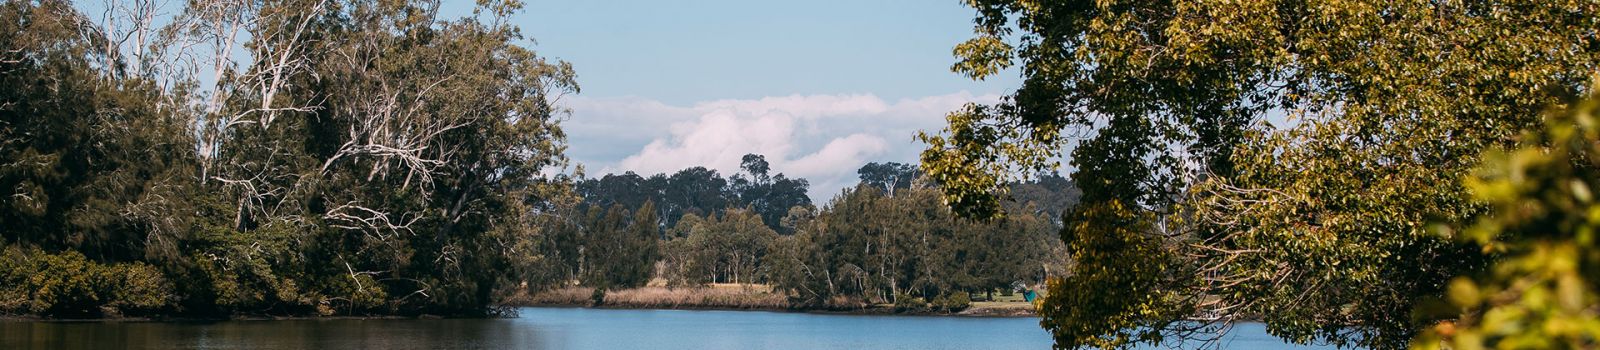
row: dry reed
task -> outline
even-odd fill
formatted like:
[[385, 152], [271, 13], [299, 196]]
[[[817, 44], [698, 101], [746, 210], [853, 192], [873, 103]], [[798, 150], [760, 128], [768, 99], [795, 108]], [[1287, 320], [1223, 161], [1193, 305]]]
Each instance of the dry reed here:
[[[711, 285], [713, 286], [671, 288], [654, 286], [606, 291], [602, 306], [628, 308], [668, 308], [763, 309], [787, 309], [791, 306], [786, 295], [772, 292], [770, 287], [762, 285]], [[545, 305], [588, 306], [592, 304], [594, 289], [589, 287], [564, 287], [541, 292], [525, 299], [527, 305]]]

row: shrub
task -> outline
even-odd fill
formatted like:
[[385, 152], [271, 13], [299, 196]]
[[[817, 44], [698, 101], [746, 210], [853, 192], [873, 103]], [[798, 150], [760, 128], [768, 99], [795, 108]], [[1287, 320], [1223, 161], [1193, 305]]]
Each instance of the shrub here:
[[928, 311], [928, 304], [923, 298], [901, 293], [896, 293], [893, 306], [896, 312], [921, 311]]
[[28, 311], [42, 315], [76, 317], [92, 316], [98, 312], [101, 301], [92, 282], [99, 278], [99, 267], [77, 252], [70, 251], [59, 254], [48, 254], [36, 253], [32, 254], [31, 264], [24, 264], [24, 269], [32, 269], [31, 275], [25, 282], [25, 288], [32, 290]]
[[107, 298], [105, 305], [120, 314], [141, 314], [156, 311], [172, 304], [174, 297], [173, 286], [165, 276], [153, 266], [140, 262], [134, 262], [101, 267], [98, 280], [103, 285], [98, 288], [99, 294]]
[[945, 305], [947, 302], [945, 295], [939, 295], [930, 300], [929, 299], [928, 307], [935, 311], [945, 311]]
[[168, 307], [173, 299], [172, 286], [161, 272], [149, 265], [142, 263], [101, 264], [89, 260], [79, 252], [47, 253], [37, 250], [12, 247], [5, 250], [0, 260], [0, 313], [21, 314], [33, 314], [51, 317], [81, 317], [116, 316], [149, 312]]
[[31, 290], [27, 288], [27, 280], [31, 274], [31, 269], [24, 266], [28, 260], [20, 248], [12, 246], [0, 253], [0, 314], [23, 314], [28, 313], [31, 302]]
[[595, 288], [590, 298], [591, 302], [593, 306], [599, 306], [603, 304], [605, 300], [606, 294], [605, 288], [601, 287], [599, 288]]
[[955, 292], [944, 298], [944, 302], [941, 306], [942, 309], [952, 312], [959, 312], [971, 306], [971, 299], [969, 294], [965, 292]]

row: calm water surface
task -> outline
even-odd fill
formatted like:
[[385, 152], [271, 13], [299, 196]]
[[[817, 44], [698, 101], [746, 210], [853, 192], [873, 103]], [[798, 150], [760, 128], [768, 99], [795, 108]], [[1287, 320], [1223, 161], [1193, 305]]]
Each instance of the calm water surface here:
[[[0, 349], [803, 349], [1049, 349], [1050, 336], [1038, 326], [1036, 318], [976, 318], [954, 317], [831, 315], [792, 313], [735, 311], [621, 310], [568, 308], [522, 308], [517, 319], [233, 321], [205, 323], [137, 322], [84, 322], [80, 323], [0, 321]], [[1280, 349], [1291, 348], [1265, 334], [1259, 324], [1237, 325], [1225, 347], [1241, 349]]]

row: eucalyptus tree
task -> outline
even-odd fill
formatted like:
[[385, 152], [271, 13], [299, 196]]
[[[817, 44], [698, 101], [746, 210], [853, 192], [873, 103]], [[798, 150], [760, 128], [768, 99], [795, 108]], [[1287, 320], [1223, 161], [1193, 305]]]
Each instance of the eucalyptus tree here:
[[109, 3], [103, 19], [92, 19], [63, 1], [8, 2], [0, 7], [6, 29], [0, 73], [8, 88], [0, 98], [0, 183], [18, 191], [0, 201], [6, 243], [38, 248], [69, 261], [78, 252], [99, 264], [149, 260], [177, 282], [170, 311], [224, 314], [234, 312], [302, 314], [419, 313], [480, 314], [490, 311], [493, 295], [514, 281], [512, 258], [528, 258], [540, 216], [549, 213], [562, 181], [542, 174], [564, 164], [564, 139], [554, 98], [577, 91], [570, 64], [545, 60], [522, 45], [521, 32], [506, 19], [521, 6], [517, 1], [481, 1], [470, 18], [440, 19], [438, 2], [285, 1], [190, 1], [166, 17], [156, 1]]
[[799, 178], [791, 179], [782, 174], [770, 174], [771, 166], [762, 154], [747, 154], [741, 158], [741, 173], [733, 176], [729, 181], [730, 191], [736, 194], [740, 205], [747, 206], [762, 218], [763, 222], [773, 229], [781, 233], [788, 233], [780, 223], [792, 207], [811, 208], [812, 203], [807, 192], [810, 183], [805, 179]]
[[193, 140], [173, 108], [157, 103], [165, 93], [151, 80], [132, 74], [125, 58], [101, 44], [112, 39], [88, 29], [88, 19], [65, 2], [47, 1], [38, 3], [10, 2], [0, 5], [0, 48], [0, 80], [6, 88], [0, 92], [0, 184], [8, 193], [0, 199], [0, 227], [5, 227], [4, 243], [34, 245], [51, 251], [76, 250], [99, 262], [176, 257], [177, 243], [205, 224], [187, 215], [172, 217], [169, 213], [203, 209], [207, 197], [190, 184], [195, 157], [189, 150]]
[[665, 198], [657, 203], [662, 209], [667, 226], [676, 226], [679, 219], [691, 214], [702, 217], [710, 215], [737, 202], [736, 197], [729, 190], [728, 180], [724, 178], [714, 170], [699, 166], [683, 169], [670, 175], [668, 179], [669, 185], [664, 194]]
[[741, 172], [726, 179], [716, 171], [700, 166], [685, 168], [670, 175], [658, 174], [645, 177], [630, 171], [622, 174], [608, 174], [598, 178], [579, 181], [576, 186], [587, 204], [605, 206], [620, 204], [629, 208], [637, 208], [647, 201], [656, 202], [663, 227], [673, 227], [683, 215], [709, 216], [728, 208], [746, 207], [758, 213], [769, 227], [783, 233], [789, 233], [782, 225], [782, 220], [792, 208], [799, 207], [809, 210], [813, 205], [807, 193], [810, 184], [806, 179], [790, 178], [781, 173], [772, 174], [770, 165], [762, 155], [748, 154], [742, 158]]
[[149, 315], [170, 312], [177, 301], [174, 281], [161, 270], [184, 259], [183, 244], [211, 228], [209, 220], [195, 216], [214, 213], [207, 194], [192, 185], [195, 158], [190, 149], [193, 140], [175, 108], [161, 103], [166, 95], [159, 83], [141, 71], [135, 58], [121, 55], [121, 34], [99, 30], [68, 1], [12, 2], [0, 4], [0, 101], [0, 186], [7, 190], [0, 200], [0, 295], [0, 313], [64, 317], [93, 317], [107, 315]]
[[[437, 18], [438, 3], [333, 3], [319, 2], [272, 4], [270, 8], [323, 10], [268, 18], [247, 46], [260, 50], [277, 47], [295, 50], [278, 56], [302, 62], [283, 67], [280, 61], [256, 61], [242, 76], [275, 75], [273, 83], [241, 86], [221, 109], [247, 117], [229, 123], [217, 152], [218, 166], [211, 177], [238, 204], [235, 230], [269, 232], [259, 239], [283, 242], [290, 253], [274, 269], [325, 277], [302, 282], [310, 299], [339, 297], [373, 302], [352, 307], [448, 313], [477, 312], [489, 304], [493, 292], [506, 277], [497, 266], [505, 266], [503, 243], [526, 238], [529, 216], [540, 201], [541, 170], [563, 163], [564, 136], [557, 124], [559, 110], [550, 102], [561, 94], [575, 91], [570, 65], [547, 61], [517, 43], [521, 33], [505, 19], [519, 6], [515, 2], [482, 4], [472, 17], [448, 21]], [[267, 285], [281, 285], [289, 276], [263, 276]], [[291, 289], [277, 295], [296, 295]]]
[[701, 218], [690, 214], [680, 221], [671, 240], [663, 248], [670, 282], [679, 285], [693, 285], [707, 283], [761, 283], [765, 281], [763, 272], [767, 254], [778, 234], [761, 222], [759, 215], [743, 209], [729, 209], [718, 215]]
[[669, 186], [665, 176], [660, 174], [647, 178], [630, 171], [622, 174], [607, 174], [599, 178], [583, 180], [575, 184], [587, 204], [608, 207], [614, 205], [619, 205], [629, 208], [639, 208], [644, 202], [664, 197], [665, 187]]
[[583, 228], [582, 241], [579, 245], [581, 257], [581, 284], [605, 288], [630, 288], [643, 286], [650, 281], [658, 254], [657, 242], [660, 234], [653, 202], [646, 202], [631, 212], [620, 205], [614, 205], [603, 211], [597, 206], [591, 207], [588, 222]]
[[914, 180], [921, 176], [919, 169], [914, 165], [892, 162], [881, 163], [873, 162], [862, 166], [857, 171], [860, 181], [893, 197], [895, 191], [902, 189], [910, 188]]
[[825, 305], [842, 299], [864, 302], [894, 302], [907, 295], [928, 299], [959, 293], [985, 292], [1008, 287], [1015, 282], [1034, 284], [1043, 281], [1047, 272], [1062, 273], [1065, 264], [1059, 258], [1061, 243], [1052, 236], [1057, 227], [1042, 214], [1020, 214], [989, 222], [959, 220], [942, 202], [938, 190], [926, 187], [910, 187], [891, 197], [868, 184], [863, 183], [840, 194], [813, 219], [796, 223], [797, 234], [779, 239], [768, 256], [769, 278], [777, 288], [793, 293], [796, 303], [802, 305]]

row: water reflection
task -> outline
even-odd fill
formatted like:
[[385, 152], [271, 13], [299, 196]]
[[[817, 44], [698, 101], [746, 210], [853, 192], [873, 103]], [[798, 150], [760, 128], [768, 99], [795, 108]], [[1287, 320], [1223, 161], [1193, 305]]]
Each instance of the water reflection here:
[[[526, 308], [514, 319], [233, 321], [205, 323], [142, 322], [0, 322], [0, 349], [698, 349], [830, 349], [853, 350], [907, 349], [1048, 349], [1052, 341], [1034, 318], [987, 318], [829, 315], [790, 313], [728, 311], [604, 310], [569, 308]], [[1258, 323], [1236, 326], [1223, 347], [1245, 349], [1289, 348], [1278, 339], [1268, 336]]]
[[537, 348], [537, 327], [520, 327], [504, 320], [449, 319], [445, 320], [323, 320], [235, 321], [208, 323], [122, 322], [0, 322], [0, 348], [9, 349], [532, 349]]

